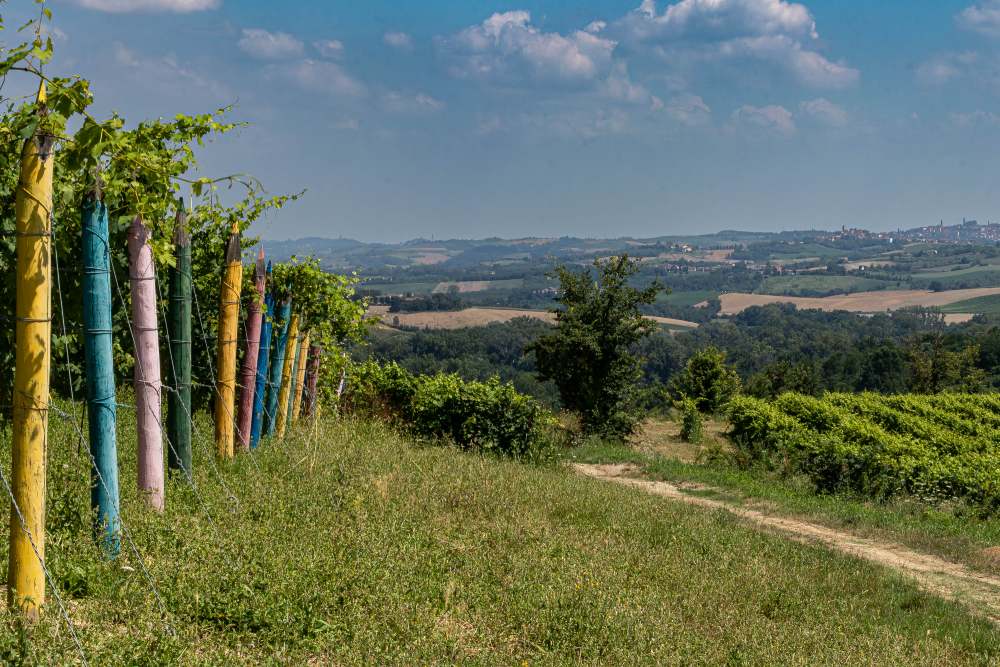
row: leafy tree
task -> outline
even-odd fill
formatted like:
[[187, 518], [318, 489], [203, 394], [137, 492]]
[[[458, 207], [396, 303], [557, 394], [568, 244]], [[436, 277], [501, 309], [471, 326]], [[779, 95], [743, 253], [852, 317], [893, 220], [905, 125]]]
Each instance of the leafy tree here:
[[976, 366], [981, 352], [978, 345], [970, 345], [958, 350], [948, 350], [942, 335], [934, 335], [928, 339], [913, 342], [908, 351], [910, 363], [910, 388], [912, 392], [929, 394], [949, 390], [956, 390], [966, 392], [980, 391], [985, 384], [985, 373]]
[[752, 376], [747, 382], [747, 393], [760, 398], [772, 398], [787, 391], [806, 394], [819, 394], [819, 378], [814, 364], [807, 361], [795, 363], [784, 360], [770, 365], [760, 372]]
[[907, 388], [907, 358], [905, 352], [894, 343], [890, 341], [886, 341], [865, 354], [858, 384], [859, 389], [867, 391], [877, 391], [883, 393], [904, 393]]
[[707, 414], [716, 414], [740, 391], [741, 381], [736, 371], [725, 363], [726, 354], [717, 348], [709, 347], [695, 354], [688, 362], [683, 372], [674, 381], [674, 392], [678, 397], [692, 399], [700, 412]]
[[590, 269], [577, 272], [560, 265], [555, 273], [560, 282], [559, 307], [552, 310], [556, 318], [556, 326], [552, 332], [539, 338], [530, 348], [535, 353], [540, 379], [555, 381], [564, 407], [579, 414], [583, 432], [621, 438], [634, 430], [640, 417], [636, 402], [637, 389], [642, 373], [640, 361], [633, 353], [636, 344], [653, 333], [658, 325], [641, 314], [640, 306], [653, 303], [663, 287], [656, 281], [641, 290], [633, 287], [628, 280], [639, 271], [639, 263], [625, 255], [595, 262], [596, 280]]

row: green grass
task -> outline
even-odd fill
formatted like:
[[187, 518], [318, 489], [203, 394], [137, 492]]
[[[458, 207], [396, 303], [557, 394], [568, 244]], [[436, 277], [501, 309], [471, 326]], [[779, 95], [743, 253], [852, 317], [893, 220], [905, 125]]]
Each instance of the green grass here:
[[774, 276], [765, 279], [757, 291], [762, 294], [787, 295], [792, 296], [813, 293], [849, 293], [882, 289], [895, 285], [887, 281], [851, 276], [805, 275], [794, 275], [790, 276]]
[[370, 283], [366, 283], [361, 286], [365, 289], [379, 290], [384, 295], [426, 294], [430, 294], [439, 283], [437, 282], [416, 282], [412, 283], [386, 283], [382, 284]]
[[943, 313], [968, 313], [991, 314], [1000, 314], [1000, 294], [977, 297], [938, 307]]
[[668, 294], [662, 293], [657, 296], [657, 302], [669, 304], [682, 307], [691, 306], [719, 296], [720, 292], [709, 290], [700, 290], [698, 291], [688, 291], [672, 292]]
[[[132, 554], [110, 565], [99, 560], [86, 528], [87, 468], [71, 426], [54, 419], [50, 441], [49, 564], [62, 587], [90, 664], [614, 664], [981, 664], [1000, 659], [1000, 637], [993, 627], [867, 563], [758, 532], [723, 513], [678, 505], [634, 490], [580, 477], [561, 467], [537, 467], [468, 455], [443, 447], [420, 447], [380, 423], [324, 420], [314, 440], [305, 429], [214, 471], [208, 460], [210, 423], [199, 417], [196, 474], [203, 507], [192, 492], [171, 483], [165, 515], [144, 511], [134, 489], [134, 434], [124, 409], [120, 436], [124, 517], [167, 610], [162, 614]], [[28, 662], [66, 664], [77, 658], [54, 609], [25, 635], [10, 616], [0, 614], [0, 656], [12, 662], [25, 652]]]
[[[524, 286], [524, 279], [519, 278], [515, 279], [503, 279], [487, 281], [485, 289], [475, 291], [478, 293], [504, 290], [519, 289]], [[448, 281], [436, 284], [435, 288], [436, 291], [447, 293], [449, 288], [458, 284], [453, 281]], [[463, 294], [470, 294], [468, 292]]]
[[1000, 272], [1000, 268], [994, 263], [983, 265], [975, 265], [947, 270], [940, 268], [924, 271], [917, 271], [912, 274], [913, 279], [940, 279], [979, 274]]
[[817, 494], [806, 476], [783, 476], [758, 468], [744, 469], [728, 464], [725, 457], [710, 463], [687, 463], [667, 457], [649, 455], [624, 446], [594, 443], [573, 453], [574, 460], [590, 463], [632, 463], [640, 467], [649, 478], [675, 482], [695, 482], [717, 488], [726, 498], [735, 498], [742, 502], [761, 503], [777, 513], [807, 519], [834, 527], [847, 529], [859, 535], [898, 542], [915, 549], [935, 554], [986, 572], [998, 573], [996, 558], [983, 553], [984, 549], [1000, 545], [1000, 518], [983, 518], [964, 505], [935, 505], [904, 497], [886, 503], [847, 494]]

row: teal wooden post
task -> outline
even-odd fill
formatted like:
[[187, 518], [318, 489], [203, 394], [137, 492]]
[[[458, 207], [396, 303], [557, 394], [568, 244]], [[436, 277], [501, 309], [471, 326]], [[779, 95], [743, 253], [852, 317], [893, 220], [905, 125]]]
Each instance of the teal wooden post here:
[[168, 462], [171, 470], [182, 472], [185, 478], [190, 481], [193, 473], [192, 455], [191, 390], [192, 340], [192, 280], [190, 236], [186, 229], [186, 218], [182, 204], [179, 204], [174, 239], [176, 262], [170, 272], [168, 325], [173, 391], [168, 392], [167, 427], [169, 447]]
[[276, 428], [279, 397], [284, 362], [288, 339], [288, 332], [291, 315], [291, 299], [286, 297], [277, 304], [273, 327], [273, 346], [267, 386], [267, 399], [264, 417], [264, 433], [269, 436], [273, 436]]
[[89, 443], [91, 455], [91, 505], [95, 515], [95, 537], [100, 541], [106, 558], [115, 559], [120, 553], [119, 483], [116, 436], [116, 397], [112, 342], [112, 323], [108, 211], [101, 198], [98, 184], [86, 198], [82, 209], [83, 291], [83, 308]]

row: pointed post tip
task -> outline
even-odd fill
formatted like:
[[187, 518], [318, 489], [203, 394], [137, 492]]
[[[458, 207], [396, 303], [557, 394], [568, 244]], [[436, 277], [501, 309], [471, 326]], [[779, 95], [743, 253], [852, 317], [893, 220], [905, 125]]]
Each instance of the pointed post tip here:
[[47, 91], [45, 82], [46, 81], [42, 80], [39, 82], [39, 86], [36, 99], [36, 102], [40, 104], [45, 104], [47, 101]]

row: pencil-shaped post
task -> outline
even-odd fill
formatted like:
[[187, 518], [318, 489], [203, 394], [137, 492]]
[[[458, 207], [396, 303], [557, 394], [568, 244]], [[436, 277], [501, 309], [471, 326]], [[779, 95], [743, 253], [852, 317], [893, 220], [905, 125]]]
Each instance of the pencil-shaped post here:
[[154, 261], [150, 244], [150, 232], [137, 215], [128, 230], [128, 250], [129, 254], [133, 336], [136, 344], [134, 383], [135, 388], [138, 450], [138, 486], [149, 506], [159, 511], [164, 509], [164, 469], [161, 418], [161, 402], [162, 388], [160, 367]]
[[109, 227], [107, 208], [101, 198], [99, 183], [85, 199], [82, 210], [83, 304], [85, 361], [89, 443], [91, 459], [91, 506], [95, 521], [94, 532], [107, 558], [114, 559], [119, 555], [121, 537], [118, 462], [116, 436], [116, 393], [113, 357]]
[[[270, 351], [273, 327], [274, 305], [274, 298], [272, 294], [268, 293], [264, 300], [264, 311], [262, 320], [255, 388], [250, 443], [251, 449], [256, 449], [259, 444], [263, 426], [268, 374], [270, 363]], [[269, 261], [267, 269], [267, 276], [271, 275], [271, 265]]]
[[303, 398], [302, 417], [311, 417], [314, 413], [314, 407], [318, 399], [317, 395], [319, 374], [322, 351], [320, 347], [316, 345], [311, 345], [309, 352], [309, 358], [306, 376], [306, 385], [303, 394]]
[[291, 311], [291, 298], [285, 298], [277, 305], [273, 333], [273, 343], [270, 363], [263, 431], [267, 436], [274, 436], [276, 431], [280, 390], [288, 339]]
[[303, 391], [305, 384], [306, 370], [310, 345], [310, 335], [308, 331], [302, 336], [302, 341], [299, 347], [299, 353], [296, 365], [295, 383], [293, 389], [293, 398], [290, 416], [289, 423], [294, 423], [298, 420], [301, 409]]
[[235, 393], [239, 311], [242, 280], [241, 245], [238, 225], [234, 223], [228, 240], [225, 258], [225, 268], [221, 285], [218, 337], [217, 367], [218, 371], [215, 406], [215, 432], [217, 456], [222, 459], [230, 459], [234, 456]]
[[[16, 237], [16, 294], [15, 369], [13, 393], [12, 476], [13, 503], [11, 510], [8, 580], [8, 600], [11, 607], [24, 612], [29, 619], [37, 619], [45, 597], [44, 557], [45, 551], [45, 493], [51, 326], [51, 227], [54, 136], [37, 133], [26, 140], [22, 149], [19, 180], [15, 198]], [[42, 82], [37, 97], [39, 117], [45, 116], [46, 90]]]
[[257, 374], [262, 328], [266, 274], [263, 247], [258, 254], [254, 274], [255, 290], [250, 299], [245, 326], [246, 334], [246, 350], [242, 361], [240, 377], [241, 390], [236, 429], [237, 451], [248, 452], [251, 446], [253, 412], [257, 382], [256, 378]]
[[276, 422], [276, 438], [283, 439], [287, 428], [289, 406], [293, 379], [293, 367], [298, 356], [297, 346], [299, 342], [298, 330], [299, 326], [299, 315], [292, 315], [288, 333], [288, 352], [285, 356], [282, 368], [278, 407]]
[[173, 391], [168, 394], [167, 417], [168, 440], [171, 444], [168, 454], [169, 469], [182, 473], [185, 479], [191, 481], [193, 473], [192, 450], [191, 376], [192, 368], [192, 301], [191, 244], [183, 205], [179, 205], [174, 235], [175, 265], [170, 272], [168, 319], [171, 358]]

